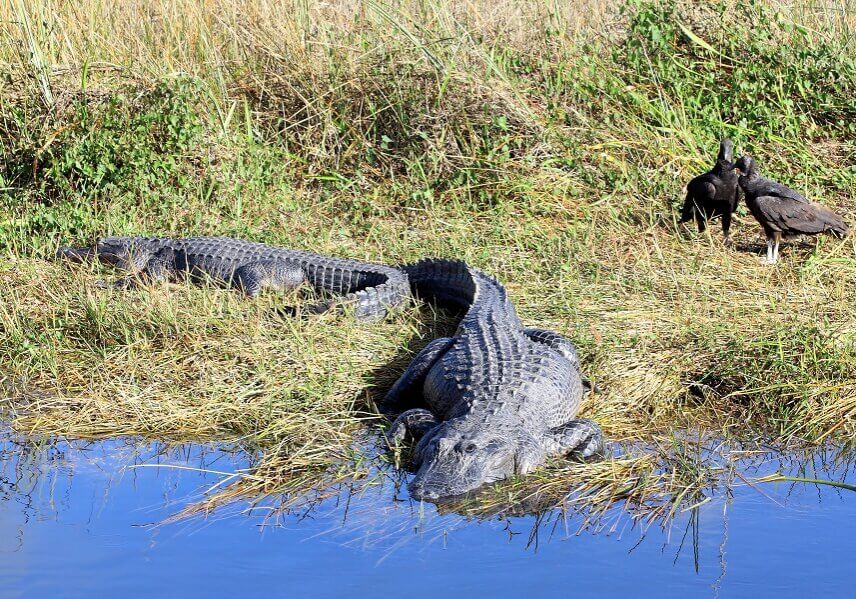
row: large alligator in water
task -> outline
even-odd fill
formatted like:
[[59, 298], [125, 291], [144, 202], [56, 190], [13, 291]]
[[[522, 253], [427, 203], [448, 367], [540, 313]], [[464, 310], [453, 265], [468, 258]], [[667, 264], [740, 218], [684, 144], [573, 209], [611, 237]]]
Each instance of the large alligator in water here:
[[357, 319], [372, 319], [384, 316], [389, 310], [407, 302], [411, 296], [407, 276], [402, 271], [388, 266], [347, 259], [341, 259], [226, 237], [196, 237], [181, 239], [157, 237], [108, 237], [100, 240], [92, 246], [80, 248], [61, 248], [57, 253], [59, 257], [75, 261], [97, 260], [128, 272], [128, 276], [114, 283], [118, 287], [132, 287], [142, 280], [163, 281], [189, 277], [194, 280], [210, 280], [240, 289], [249, 296], [256, 296], [265, 288], [280, 290], [293, 289], [308, 284], [320, 293], [337, 296], [304, 309], [319, 313], [348, 304], [352, 305]]
[[426, 345], [380, 403], [380, 410], [391, 417], [397, 415], [388, 433], [390, 444], [398, 444], [410, 435], [416, 442], [412, 459], [416, 473], [408, 489], [415, 499], [435, 500], [463, 495], [484, 485], [517, 474], [524, 474], [543, 464], [549, 456], [570, 455], [585, 459], [601, 456], [604, 448], [601, 429], [591, 420], [575, 418], [585, 387], [575, 346], [559, 334], [541, 329], [524, 328], [503, 286], [493, 278], [461, 261], [429, 259], [402, 267], [410, 279], [411, 288], [418, 296], [466, 311], [453, 337], [437, 339]]

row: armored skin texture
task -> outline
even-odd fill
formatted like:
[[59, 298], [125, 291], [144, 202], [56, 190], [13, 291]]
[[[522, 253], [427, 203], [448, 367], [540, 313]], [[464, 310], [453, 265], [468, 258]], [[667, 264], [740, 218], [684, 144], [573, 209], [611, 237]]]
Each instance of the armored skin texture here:
[[502, 285], [490, 276], [460, 261], [429, 259], [401, 267], [410, 278], [412, 291], [421, 297], [465, 311], [454, 337], [435, 339], [422, 350], [384, 398], [379, 408], [391, 418], [397, 415], [389, 431], [390, 444], [398, 444], [410, 435], [417, 443], [412, 454], [415, 476], [408, 488], [412, 498], [435, 501], [462, 495], [489, 483], [534, 470], [550, 456], [571, 455], [586, 459], [602, 456], [604, 446], [600, 428], [591, 420], [575, 419], [585, 387], [575, 347], [570, 341], [551, 331], [524, 328]]
[[739, 185], [743, 189], [749, 210], [762, 227], [767, 239], [767, 249], [766, 264], [776, 264], [778, 257], [779, 245], [782, 238], [830, 233], [841, 238], [849, 233], [849, 229], [842, 218], [832, 211], [822, 206], [810, 203], [805, 197], [793, 190], [775, 181], [760, 176], [757, 165], [749, 155], [740, 157], [735, 166], [739, 176]]
[[738, 176], [734, 169], [733, 158], [733, 143], [728, 139], [723, 139], [720, 143], [720, 147], [716, 162], [711, 170], [692, 179], [687, 186], [687, 194], [681, 213], [680, 223], [687, 222], [695, 218], [700, 233], [706, 229], [707, 221], [717, 216], [721, 216], [725, 245], [731, 245], [730, 228], [732, 216], [738, 204]]
[[253, 242], [223, 237], [196, 237], [181, 239], [154, 237], [107, 237], [90, 247], [76, 248], [61, 248], [57, 253], [58, 257], [78, 262], [96, 260], [128, 272], [128, 276], [117, 281], [115, 287], [130, 288], [142, 281], [170, 281], [188, 277], [196, 281], [210, 281], [239, 289], [252, 298], [264, 289], [285, 290], [308, 284], [317, 291], [337, 297], [303, 309], [311, 312], [320, 313], [349, 304], [353, 306], [357, 318], [368, 320], [382, 317], [391, 309], [406, 303], [411, 295], [406, 274], [392, 267], [346, 259], [340, 259]]

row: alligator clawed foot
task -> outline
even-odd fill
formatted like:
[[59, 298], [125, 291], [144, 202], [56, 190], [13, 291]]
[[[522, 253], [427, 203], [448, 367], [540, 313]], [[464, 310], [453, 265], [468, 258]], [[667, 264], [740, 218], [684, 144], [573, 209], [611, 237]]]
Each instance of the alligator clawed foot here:
[[590, 419], [575, 419], [551, 430], [551, 434], [554, 443], [555, 453], [566, 455], [572, 459], [584, 462], [596, 461], [602, 458], [605, 454], [603, 433], [598, 425]]
[[402, 421], [396, 420], [390, 427], [387, 433], [387, 443], [390, 450], [394, 451], [400, 451], [408, 434], [407, 426]]
[[604, 448], [600, 442], [596, 442], [573, 455], [576, 460], [582, 463], [592, 463], [601, 461], [606, 457]]
[[288, 306], [277, 308], [274, 312], [281, 317], [293, 318], [307, 320], [312, 316], [319, 315], [329, 311], [331, 306], [337, 305], [333, 302], [322, 304], [305, 304], [301, 306]]
[[125, 277], [126, 278], [121, 278], [111, 283], [103, 280], [97, 280], [94, 284], [96, 288], [103, 289], [130, 290], [139, 287], [139, 281], [133, 278]]
[[585, 394], [594, 393], [601, 393], [602, 390], [600, 386], [594, 383], [586, 377], [582, 377], [581, 381], [583, 387], [583, 391]]
[[301, 310], [295, 306], [283, 306], [285, 307], [276, 308], [274, 313], [280, 316], [290, 318], [299, 318], [302, 314]]
[[408, 433], [406, 425], [397, 420], [390, 426], [386, 434], [386, 443], [388, 448], [392, 455], [393, 463], [396, 469], [402, 469], [402, 453], [406, 446], [404, 443]]
[[438, 425], [439, 421], [435, 415], [426, 409], [414, 408], [401, 413], [390, 426], [387, 432], [387, 439], [390, 449], [394, 451], [404, 444], [405, 440], [409, 437], [416, 441], [420, 439], [430, 430]]
[[599, 430], [594, 432], [573, 452], [572, 457], [581, 462], [586, 463], [590, 463], [600, 461], [606, 457], [606, 452], [602, 434]]

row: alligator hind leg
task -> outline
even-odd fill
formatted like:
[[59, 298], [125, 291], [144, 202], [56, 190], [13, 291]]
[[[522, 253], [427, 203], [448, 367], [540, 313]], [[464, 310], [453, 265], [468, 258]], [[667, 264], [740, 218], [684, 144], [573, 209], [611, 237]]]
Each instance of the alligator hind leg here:
[[432, 341], [422, 349], [412, 361], [406, 370], [387, 393], [379, 406], [380, 411], [384, 414], [389, 416], [400, 411], [405, 400], [412, 394], [417, 393], [421, 396], [422, 386], [429, 371], [454, 342], [454, 338], [442, 337]]
[[441, 423], [434, 414], [425, 409], [420, 408], [416, 408], [405, 411], [397, 417], [390, 427], [387, 434], [388, 443], [391, 448], [401, 445], [408, 435], [415, 441], [419, 441], [426, 433]]
[[232, 282], [235, 287], [241, 290], [249, 297], [256, 297], [263, 289], [268, 288], [280, 291], [295, 289], [303, 284], [306, 279], [305, 273], [298, 262], [283, 260], [276, 260], [271, 259], [253, 262], [243, 265], [235, 271]]
[[536, 328], [527, 328], [522, 332], [534, 342], [541, 343], [557, 351], [570, 361], [580, 375], [584, 387], [587, 392], [593, 390], [593, 385], [589, 379], [581, 373], [581, 366], [576, 347], [573, 342], [556, 332], [544, 329]]
[[599, 459], [604, 456], [604, 443], [602, 430], [594, 421], [587, 419], [576, 419], [551, 429], [551, 442], [548, 446], [548, 453], [559, 455], [568, 455], [585, 461]]
[[527, 328], [522, 332], [533, 341], [544, 344], [560, 353], [566, 358], [575, 366], [577, 370], [580, 370], [580, 362], [576, 347], [570, 340], [556, 332], [544, 329], [536, 328]]

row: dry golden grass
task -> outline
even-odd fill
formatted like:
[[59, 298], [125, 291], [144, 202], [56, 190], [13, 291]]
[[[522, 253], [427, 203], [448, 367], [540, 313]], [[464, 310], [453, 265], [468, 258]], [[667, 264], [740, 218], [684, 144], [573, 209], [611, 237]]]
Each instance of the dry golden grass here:
[[[238, 442], [258, 458], [253, 473], [201, 506], [204, 511], [239, 497], [285, 493], [284, 506], [347, 478], [373, 483], [375, 467], [354, 444], [356, 431], [371, 430], [371, 400], [390, 385], [420, 346], [451, 325], [419, 307], [377, 325], [358, 325], [343, 317], [291, 322], [271, 314], [288, 297], [246, 302], [228, 291], [172, 286], [124, 294], [94, 288], [97, 273], [43, 261], [57, 245], [104, 233], [229, 234], [335, 255], [399, 263], [427, 255], [462, 257], [505, 281], [525, 322], [566, 333], [580, 345], [586, 369], [600, 388], [582, 406], [624, 453], [597, 465], [555, 464], [538, 475], [509, 483], [463, 511], [485, 514], [560, 502], [573, 489], [571, 504], [595, 517], [621, 499], [641, 517], [665, 518], [681, 503], [699, 502], [725, 471], [698, 451], [689, 459], [685, 432], [702, 430], [733, 443], [762, 439], [776, 446], [808, 446], [856, 439], [856, 249], [853, 238], [787, 248], [775, 269], [757, 262], [762, 240], [752, 217], [737, 218], [734, 249], [722, 248], [716, 228], [702, 236], [674, 223], [682, 185], [709, 163], [716, 135], [730, 135], [761, 159], [763, 169], [853, 219], [856, 144], [838, 118], [849, 71], [823, 96], [788, 89], [772, 101], [782, 125], [805, 135], [783, 133], [760, 112], [743, 125], [707, 111], [716, 83], [686, 83], [681, 60], [707, 65], [680, 34], [661, 63], [646, 50], [638, 61], [609, 53], [626, 42], [629, 17], [620, 3], [398, 2], [155, 2], [13, 0], [0, 6], [0, 23], [8, 43], [0, 46], [3, 161], [1, 174], [0, 359], [4, 413], [19, 431], [91, 438], [122, 435], [178, 440]], [[830, 63], [839, 50], [846, 58], [854, 17], [845, 2], [783, 4], [771, 36], [808, 44], [788, 23], [811, 30], [811, 51]], [[143, 129], [115, 147], [111, 140], [148, 110], [155, 114], [176, 111], [175, 149], [163, 151]], [[728, 28], [705, 30], [713, 10], [681, 2], [678, 16], [719, 49], [739, 34]], [[111, 161], [128, 177], [108, 185], [84, 170]], [[165, 104], [147, 104], [150, 93], [189, 79], [189, 88]], [[740, 57], [713, 57], [722, 70], [737, 70]], [[147, 142], [155, 149], [134, 161], [121, 158]], [[783, 64], [783, 74], [806, 65]]]

